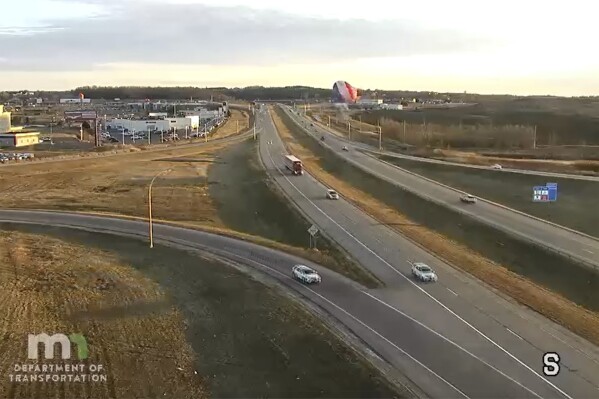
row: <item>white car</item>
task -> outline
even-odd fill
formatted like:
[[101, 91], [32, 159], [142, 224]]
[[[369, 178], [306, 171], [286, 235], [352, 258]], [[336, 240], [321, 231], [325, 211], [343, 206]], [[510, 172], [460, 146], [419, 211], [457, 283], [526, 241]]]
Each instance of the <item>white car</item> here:
[[343, 146], [342, 149], [344, 151], [349, 151], [348, 147], [347, 146]]
[[294, 278], [304, 283], [310, 284], [317, 283], [321, 283], [321, 278], [319, 274], [314, 270], [304, 265], [297, 264], [292, 269], [292, 274]]
[[459, 197], [462, 202], [469, 203], [473, 204], [477, 202], [476, 197], [473, 196], [469, 194]]
[[326, 197], [329, 199], [337, 200], [339, 199], [339, 195], [338, 194], [335, 190], [329, 189], [328, 189], [326, 193]]
[[501, 170], [502, 170], [502, 165], [498, 164], [494, 164], [493, 166], [492, 164], [492, 169]]
[[420, 262], [415, 262], [412, 267], [412, 273], [414, 277], [421, 281], [426, 282], [436, 282], [438, 278], [436, 274], [429, 266], [425, 264]]

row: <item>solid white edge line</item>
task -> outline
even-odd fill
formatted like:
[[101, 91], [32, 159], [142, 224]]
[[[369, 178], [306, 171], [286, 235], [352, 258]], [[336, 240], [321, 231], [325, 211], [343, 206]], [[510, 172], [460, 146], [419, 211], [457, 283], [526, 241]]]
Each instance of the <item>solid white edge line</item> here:
[[[474, 326], [460, 316], [437, 299], [405, 276], [367, 246], [340, 225], [315, 204], [292, 183], [287, 176], [283, 174], [283, 176], [294, 189], [318, 210], [326, 217], [338, 227], [383, 263], [390, 268], [416, 288], [467, 326], [477, 332], [477, 333], [525, 368], [545, 382], [565, 397], [569, 399], [574, 399], [550, 381], [542, 376], [533, 369], [490, 338]], [[277, 131], [274, 122], [269, 114], [270, 123], [276, 133]], [[276, 168], [280, 171], [273, 159], [267, 147], [267, 152]]]
[[[402, 349], [394, 343], [355, 316], [327, 298], [305, 285], [300, 286], [334, 307], [370, 331], [419, 365], [449, 386], [464, 397], [470, 399], [467, 395], [421, 362]], [[245, 259], [245, 260], [256, 264], [262, 267], [270, 270], [278, 274], [287, 279], [293, 279], [287, 275], [269, 266], [251, 259]]]
[[[429, 368], [417, 359], [406, 352], [398, 346], [369, 326], [344, 309], [339, 306], [308, 287], [303, 287], [332, 305], [375, 334], [397, 350], [408, 357], [429, 372], [449, 386], [465, 398], [469, 398], [467, 395], [441, 376]], [[267, 146], [266, 151], [273, 165], [290, 184], [307, 199], [307, 197], [293, 185], [277, 165], [271, 155]], [[261, 264], [258, 262], [248, 259], [251, 261], [276, 272], [283, 276], [288, 277], [284, 274], [266, 265]], [[276, 130], [273, 123], [272, 127], [276, 133]], [[272, 118], [269, 117], [272, 124]], [[315, 207], [317, 206], [312, 203]]]
[[402, 311], [396, 308], [380, 299], [365, 291], [361, 291], [362, 293], [389, 308], [405, 317], [424, 328], [428, 331], [446, 341], [487, 366], [501, 375], [514, 383], [538, 398], [542, 399], [542, 397], [516, 380], [501, 371], [476, 355], [471, 352], [445, 336], [433, 329], [427, 326], [423, 323], [408, 315]]
[[506, 327], [506, 330], [518, 338], [518, 339], [523, 340], [523, 338], [516, 333], [510, 329]]

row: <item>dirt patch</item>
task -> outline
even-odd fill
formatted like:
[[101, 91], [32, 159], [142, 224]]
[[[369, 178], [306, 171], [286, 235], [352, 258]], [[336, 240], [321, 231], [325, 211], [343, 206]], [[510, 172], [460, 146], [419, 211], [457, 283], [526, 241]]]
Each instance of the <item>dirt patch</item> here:
[[[599, 343], [599, 316], [594, 312], [581, 307], [565, 297], [566, 293], [593, 309], [599, 308], [597, 291], [599, 280], [596, 274], [589, 275], [587, 270], [541, 249], [521, 242], [481, 224], [428, 202], [423, 206], [423, 200], [408, 192], [379, 180], [345, 162], [338, 162], [336, 156], [324, 149], [313, 139], [305, 134], [278, 108], [272, 115], [278, 130], [293, 153], [299, 155], [311, 174], [377, 219], [444, 259], [451, 265], [467, 272], [543, 315], [595, 343]], [[492, 261], [480, 253], [502, 256], [505, 262]], [[540, 285], [550, 283], [558, 293], [550, 291]], [[528, 278], [519, 275], [527, 273]], [[471, 249], [478, 246], [481, 250]], [[534, 276], [534, 282], [529, 279]]]
[[[34, 397], [44, 398], [205, 397], [328, 397], [332, 398], [407, 397], [405, 393], [396, 391], [369, 364], [336, 338], [310, 313], [291, 300], [233, 268], [200, 256], [195, 252], [183, 251], [157, 245], [152, 251], [141, 241], [82, 231], [36, 226], [17, 226], [5, 224], [1, 226], [6, 232], [0, 235], [0, 253], [9, 269], [0, 273], [4, 303], [0, 311], [5, 323], [0, 326], [0, 336], [15, 353], [3, 350], [0, 359], [0, 396], [9, 398]], [[113, 387], [46, 386], [47, 391], [36, 391], [35, 385], [12, 388], [4, 384], [8, 368], [26, 356], [24, 335], [33, 328], [81, 331], [89, 339], [90, 357], [104, 363]], [[14, 279], [15, 266], [20, 276], [20, 287], [32, 286], [40, 280], [48, 290], [31, 290], [15, 296]], [[20, 319], [18, 332], [9, 320]], [[73, 319], [66, 317], [63, 309], [72, 309]], [[18, 265], [8, 256], [12, 253], [14, 258], [23, 259]], [[54, 238], [46, 238], [38, 233], [49, 234]]]

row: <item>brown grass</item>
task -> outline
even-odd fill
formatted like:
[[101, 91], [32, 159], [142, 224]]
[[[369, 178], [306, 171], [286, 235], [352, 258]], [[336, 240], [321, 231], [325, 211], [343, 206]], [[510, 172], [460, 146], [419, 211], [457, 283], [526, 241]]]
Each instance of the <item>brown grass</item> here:
[[217, 206], [209, 194], [207, 169], [218, 156], [219, 151], [229, 144], [221, 143], [194, 148], [175, 148], [155, 153], [140, 152], [132, 155], [71, 161], [67, 163], [33, 164], [11, 167], [11, 174], [0, 175], [0, 200], [3, 208], [18, 208], [89, 212], [94, 212], [116, 216], [127, 216], [145, 219], [148, 211], [147, 200], [149, 182], [159, 172], [170, 168], [172, 171], [157, 178], [152, 189], [153, 215], [156, 221], [176, 222], [185, 227], [205, 230], [266, 245], [310, 260], [347, 275], [371, 287], [374, 280], [366, 273], [352, 275], [353, 269], [344, 269], [342, 263], [331, 255], [285, 244], [233, 230], [219, 218]]
[[212, 137], [215, 138], [222, 138], [230, 136], [239, 133], [243, 132], [249, 128], [249, 115], [247, 110], [241, 110], [231, 109], [231, 116], [224, 125], [218, 128]]
[[[52, 238], [17, 232], [0, 232], [0, 299], [1, 303], [0, 334], [4, 338], [0, 345], [0, 398], [73, 398], [88, 397], [101, 398], [148, 397], [159, 393], [170, 396], [207, 398], [207, 393], [199, 377], [194, 373], [193, 352], [184, 335], [185, 328], [182, 314], [173, 306], [158, 285], [110, 253]], [[89, 364], [103, 364], [107, 381], [95, 383], [12, 383], [9, 378], [15, 364], [30, 363], [27, 359], [27, 333], [83, 333], [89, 345]]]
[[561, 296], [542, 287], [473, 251], [445, 237], [422, 226], [416, 225], [406, 216], [382, 203], [372, 196], [324, 171], [319, 164], [319, 158], [296, 141], [288, 128], [276, 112], [270, 112], [278, 131], [291, 153], [300, 156], [308, 172], [327, 186], [335, 189], [346, 199], [362, 209], [375, 218], [442, 259], [452, 266], [467, 272], [503, 293], [594, 343], [599, 345], [599, 315], [581, 307]]

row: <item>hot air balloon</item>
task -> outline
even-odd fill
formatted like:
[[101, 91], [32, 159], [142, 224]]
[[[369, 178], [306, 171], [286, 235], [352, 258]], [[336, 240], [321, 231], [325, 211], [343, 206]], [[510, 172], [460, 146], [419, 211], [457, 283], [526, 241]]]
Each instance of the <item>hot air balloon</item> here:
[[342, 103], [351, 104], [355, 103], [358, 98], [358, 90], [347, 82], [345, 81], [336, 81], [333, 86], [333, 92], [332, 96], [335, 103]]

